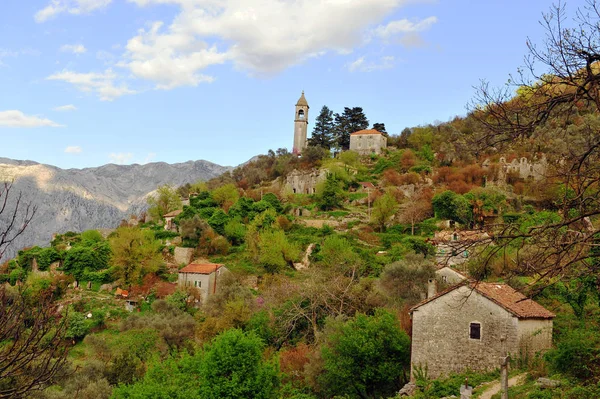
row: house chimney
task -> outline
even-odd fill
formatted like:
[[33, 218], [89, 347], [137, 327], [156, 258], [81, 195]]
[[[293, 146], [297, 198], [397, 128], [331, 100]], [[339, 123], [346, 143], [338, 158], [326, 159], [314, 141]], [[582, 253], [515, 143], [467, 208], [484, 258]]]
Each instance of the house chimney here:
[[436, 295], [437, 292], [436, 281], [435, 279], [430, 279], [428, 280], [427, 293], [427, 299], [431, 298]]

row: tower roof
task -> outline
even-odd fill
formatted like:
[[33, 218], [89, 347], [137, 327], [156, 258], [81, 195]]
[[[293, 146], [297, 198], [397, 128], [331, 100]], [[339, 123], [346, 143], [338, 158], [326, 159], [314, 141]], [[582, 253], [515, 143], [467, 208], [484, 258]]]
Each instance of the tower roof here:
[[304, 91], [302, 91], [302, 94], [297, 103], [296, 106], [307, 106], [308, 108], [308, 104], [306, 99], [304, 95]]

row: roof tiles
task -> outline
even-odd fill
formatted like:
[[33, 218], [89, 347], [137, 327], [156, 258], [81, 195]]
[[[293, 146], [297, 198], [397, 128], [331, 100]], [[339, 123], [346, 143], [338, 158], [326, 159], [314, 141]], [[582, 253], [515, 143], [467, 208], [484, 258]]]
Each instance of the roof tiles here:
[[200, 264], [192, 263], [179, 270], [180, 273], [193, 273], [206, 274], [210, 274], [214, 272], [225, 265], [221, 264], [207, 263]]

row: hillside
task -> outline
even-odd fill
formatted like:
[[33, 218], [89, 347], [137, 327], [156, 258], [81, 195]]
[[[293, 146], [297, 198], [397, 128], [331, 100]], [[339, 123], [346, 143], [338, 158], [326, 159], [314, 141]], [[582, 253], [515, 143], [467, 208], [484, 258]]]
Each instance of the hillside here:
[[82, 231], [95, 228], [115, 228], [121, 220], [127, 218], [132, 214], [137, 215], [145, 209], [147, 196], [160, 186], [166, 184], [177, 186], [202, 180], [207, 180], [219, 175], [230, 169], [205, 161], [191, 161], [176, 164], [158, 163], [151, 163], [143, 165], [118, 165], [110, 164], [95, 168], [75, 169], [63, 169], [30, 161], [20, 161], [0, 158], [0, 175], [3, 180], [14, 181], [12, 201], [18, 191], [22, 193], [24, 201], [36, 205], [38, 209], [36, 216], [27, 230], [9, 250], [8, 257], [15, 254], [19, 248], [35, 245], [43, 245], [48, 243], [53, 233], [63, 233], [67, 231]]

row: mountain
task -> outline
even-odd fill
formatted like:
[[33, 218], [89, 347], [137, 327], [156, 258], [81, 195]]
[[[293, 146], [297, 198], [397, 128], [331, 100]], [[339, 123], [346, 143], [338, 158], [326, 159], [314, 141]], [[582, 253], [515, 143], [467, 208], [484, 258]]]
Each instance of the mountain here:
[[100, 167], [80, 169], [63, 169], [30, 161], [25, 161], [0, 158], [0, 181], [14, 181], [9, 200], [13, 204], [20, 191], [25, 202], [35, 204], [38, 208], [34, 219], [23, 235], [8, 250], [3, 260], [10, 258], [20, 249], [27, 246], [47, 244], [51, 239], [52, 234], [100, 228], [115, 228], [121, 220], [132, 214], [138, 214], [146, 209], [146, 198], [160, 186], [166, 184], [176, 187], [181, 185], [215, 177], [232, 169], [203, 160], [172, 164], [161, 162], [145, 164], [123, 165], [108, 164]]

